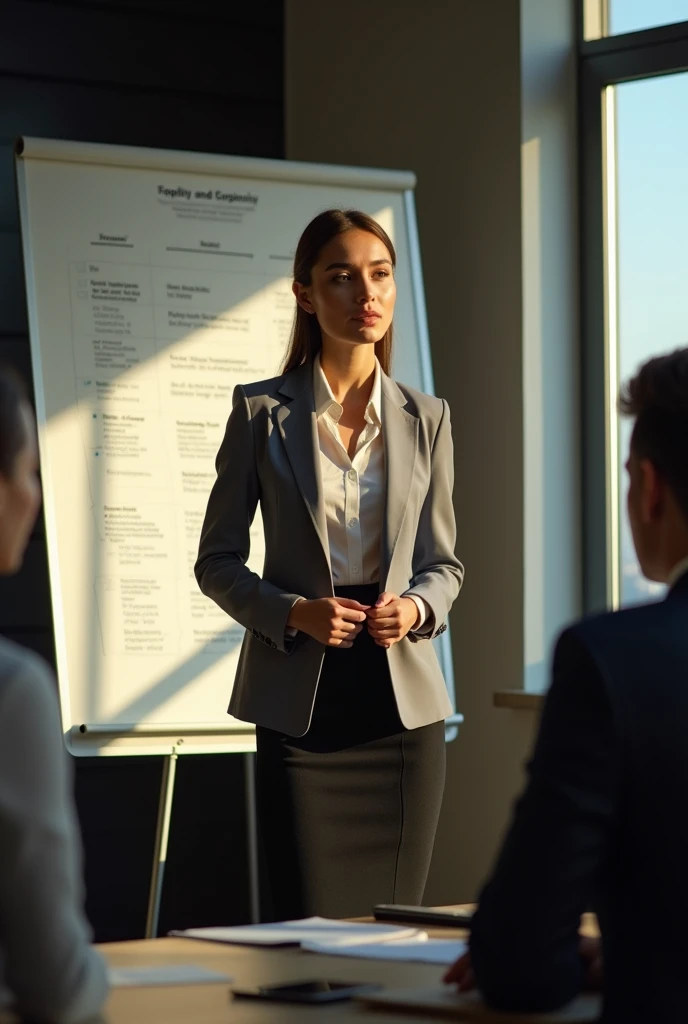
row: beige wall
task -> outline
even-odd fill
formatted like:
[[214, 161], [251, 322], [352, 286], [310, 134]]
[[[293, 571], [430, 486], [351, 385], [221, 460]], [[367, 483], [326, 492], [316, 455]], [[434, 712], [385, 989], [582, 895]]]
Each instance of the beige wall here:
[[577, 164], [574, 5], [567, 0], [521, 0], [522, 220], [524, 435], [524, 592], [525, 688], [539, 692], [547, 685], [552, 641], [563, 625], [581, 613], [581, 553], [579, 343]]
[[448, 902], [472, 898], [493, 857], [532, 739], [535, 717], [531, 712], [495, 710], [491, 702], [494, 689], [521, 687], [524, 675], [524, 589], [521, 150], [521, 41], [519, 4], [514, 0], [399, 0], [383, 9], [359, 0], [342, 5], [316, 0], [286, 0], [286, 151], [291, 159], [414, 169], [418, 177], [416, 200], [437, 393], [450, 401], [455, 443], [458, 552], [467, 566], [466, 584], [451, 619], [458, 704], [466, 719], [457, 740], [450, 747], [446, 798], [426, 900]]

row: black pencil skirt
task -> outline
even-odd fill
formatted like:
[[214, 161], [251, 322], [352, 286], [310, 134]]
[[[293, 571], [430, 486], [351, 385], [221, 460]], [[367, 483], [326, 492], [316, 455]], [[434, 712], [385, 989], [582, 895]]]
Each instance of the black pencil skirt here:
[[[280, 920], [316, 915], [339, 917], [368, 915], [375, 903], [419, 904], [422, 899], [431, 857], [445, 780], [444, 722], [405, 731], [398, 714], [385, 650], [375, 644], [365, 627], [349, 649], [327, 648], [310, 727], [306, 736], [294, 738], [257, 726], [257, 807], [262, 860], [269, 891], [265, 917]], [[378, 586], [336, 588], [336, 593], [371, 605], [378, 597]]]

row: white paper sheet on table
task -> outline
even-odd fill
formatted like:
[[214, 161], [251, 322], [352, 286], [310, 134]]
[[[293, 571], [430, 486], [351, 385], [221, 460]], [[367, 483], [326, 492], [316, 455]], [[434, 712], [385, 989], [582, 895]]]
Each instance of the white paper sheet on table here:
[[441, 939], [429, 939], [423, 940], [413, 939], [354, 945], [335, 945], [319, 942], [302, 943], [302, 950], [319, 953], [342, 956], [414, 962], [423, 962], [449, 966], [467, 950], [467, 943], [461, 940]]
[[176, 964], [178, 965], [139, 966], [108, 968], [108, 980], [112, 987], [128, 987], [158, 985], [172, 986], [173, 985], [224, 983], [233, 980], [227, 975], [192, 964]]
[[414, 928], [404, 928], [391, 925], [371, 924], [334, 920], [318, 917], [313, 917], [305, 919], [268, 924], [231, 927], [211, 927], [170, 932], [170, 935], [225, 943], [267, 946], [301, 946], [305, 943], [322, 943], [332, 947], [351, 944], [359, 945], [406, 939], [427, 940], [427, 932]]

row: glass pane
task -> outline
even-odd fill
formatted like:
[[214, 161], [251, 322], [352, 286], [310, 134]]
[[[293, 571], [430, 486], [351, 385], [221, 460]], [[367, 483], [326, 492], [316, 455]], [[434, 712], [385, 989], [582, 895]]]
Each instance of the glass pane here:
[[[688, 344], [688, 302], [686, 284], [688, 277], [688, 195], [685, 170], [688, 165], [688, 136], [684, 127], [688, 121], [688, 72], [674, 75], [626, 83], [616, 87], [617, 167], [618, 372], [620, 381], [628, 378], [647, 358]], [[619, 424], [620, 524], [620, 603], [630, 603], [662, 595], [665, 589], [644, 579], [637, 564], [626, 514], [626, 481], [624, 465], [627, 456], [631, 425], [624, 418]]]
[[688, 0], [608, 0], [609, 34], [621, 34], [688, 20]]

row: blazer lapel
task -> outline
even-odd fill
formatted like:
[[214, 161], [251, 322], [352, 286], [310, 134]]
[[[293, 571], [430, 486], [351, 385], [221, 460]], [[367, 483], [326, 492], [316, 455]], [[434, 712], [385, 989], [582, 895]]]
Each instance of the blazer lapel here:
[[277, 407], [275, 414], [277, 425], [299, 489], [320, 541], [327, 564], [330, 570], [329, 544], [322, 489], [321, 477], [317, 462], [319, 450], [319, 443], [312, 384], [312, 365], [306, 364], [286, 374], [278, 391], [292, 399], [289, 403]]
[[381, 588], [385, 587], [395, 547], [405, 515], [413, 476], [418, 443], [418, 418], [405, 410], [406, 399], [403, 393], [390, 377], [382, 375], [382, 429], [385, 451], [385, 509], [383, 525], [380, 576]]

